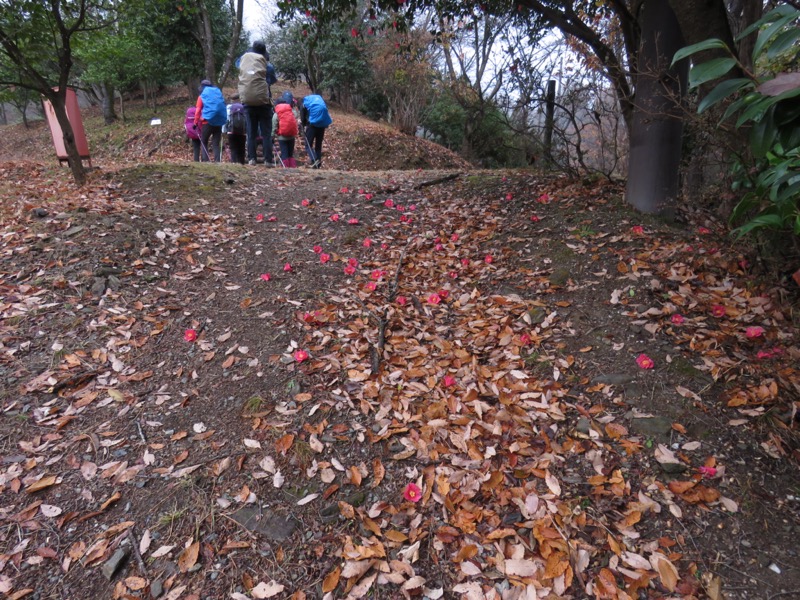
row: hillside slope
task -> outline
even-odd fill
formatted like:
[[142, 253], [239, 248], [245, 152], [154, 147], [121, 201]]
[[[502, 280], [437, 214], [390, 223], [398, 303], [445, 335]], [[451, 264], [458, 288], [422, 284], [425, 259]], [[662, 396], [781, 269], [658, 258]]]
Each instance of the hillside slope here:
[[[126, 121], [105, 125], [100, 107], [91, 107], [81, 111], [94, 165], [99, 166], [113, 162], [138, 162], [190, 160], [191, 150], [183, 130], [184, 110], [195, 101], [186, 96], [184, 88], [168, 91], [159, 100], [160, 105], [155, 109], [145, 107], [142, 100], [127, 102], [125, 106]], [[334, 122], [326, 133], [324, 147], [325, 167], [338, 170], [358, 170], [465, 169], [471, 166], [454, 153], [432, 142], [403, 134], [384, 124], [371, 121], [357, 114], [345, 112], [332, 105], [331, 111]], [[0, 127], [0, 161], [25, 160], [51, 161], [55, 158], [49, 130], [44, 121], [34, 121], [28, 130], [21, 124]], [[299, 98], [303, 90], [278, 83], [272, 91], [276, 98], [288, 88]], [[306, 163], [306, 155], [299, 142], [296, 154], [301, 164]], [[150, 123], [153, 118], [160, 118], [162, 124], [154, 127]], [[225, 88], [226, 96], [234, 92], [233, 88]]]

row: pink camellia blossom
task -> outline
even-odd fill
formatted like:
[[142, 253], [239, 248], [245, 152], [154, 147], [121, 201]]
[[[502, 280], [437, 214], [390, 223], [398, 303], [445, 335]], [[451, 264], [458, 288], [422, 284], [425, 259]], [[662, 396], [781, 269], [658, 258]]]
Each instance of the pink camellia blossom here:
[[259, 204], [263, 204], [265, 203], [265, 199], [261, 198], [263, 199], [259, 199]]
[[757, 326], [752, 326], [746, 328], [745, 334], [747, 338], [754, 339], [752, 338], [757, 338], [763, 335], [764, 331], [763, 327]]
[[490, 264], [493, 262], [493, 258], [491, 255], [487, 255], [484, 260], [486, 262], [484, 263]]
[[413, 204], [408, 207], [410, 211], [416, 211], [417, 207], [415, 204]]
[[191, 329], [186, 329], [184, 332], [184, 337], [185, 341], [189, 342], [193, 342], [197, 339], [198, 335], [196, 330], [189, 328]]
[[[411, 222], [412, 224], [413, 218], [411, 216], [407, 216], [406, 219], [406, 223], [410, 224]], [[401, 219], [402, 221], [402, 216]]]
[[392, 199], [388, 199], [384, 201], [384, 206], [388, 208], [392, 208], [394, 206], [394, 202]]
[[376, 290], [377, 286], [376, 282], [367, 282], [369, 283], [365, 284], [364, 289], [368, 291], [368, 292], [372, 292]]
[[438, 293], [441, 299], [446, 299], [449, 295], [449, 290], [443, 289], [438, 292]]
[[419, 502], [422, 498], [422, 491], [417, 485], [413, 483], [409, 483], [404, 490], [403, 497], [407, 500], [415, 503]]
[[261, 274], [260, 278], [265, 281], [270, 281], [271, 277], [270, 273], [264, 273], [262, 274]]
[[262, 222], [264, 219], [264, 215], [262, 214], [257, 214], [255, 220], [258, 222]]
[[285, 263], [284, 267], [283, 268], [284, 272], [290, 272], [292, 269], [292, 267], [290, 263]]
[[310, 204], [310, 200], [308, 199], [304, 199], [301, 201], [301, 205], [304, 207], [308, 207]]
[[357, 267], [358, 265], [359, 264], [357, 259], [352, 257], [348, 259], [348, 265], [353, 267]]
[[306, 351], [302, 350], [297, 350], [294, 354], [294, 359], [299, 363], [303, 362], [309, 358], [309, 354]]
[[711, 311], [713, 316], [719, 318], [725, 316], [726, 312], [725, 306], [717, 304], [713, 305]]
[[681, 315], [677, 313], [676, 313], [671, 316], [671, 322], [676, 325], [680, 325], [684, 323], [685, 322], [685, 318]]
[[444, 248], [444, 246], [440, 243], [436, 243], [434, 249], [437, 251], [442, 251]]
[[342, 187], [340, 190], [340, 193], [349, 193], [350, 190], [346, 187]]
[[405, 207], [403, 205], [399, 205], [399, 204], [395, 206], [396, 210], [400, 211], [401, 212], [405, 211]]
[[372, 199], [374, 195], [371, 193], [366, 193], [364, 196], [367, 201], [371, 200]]
[[356, 271], [355, 266], [354, 268], [352, 265], [348, 265], [344, 267], [344, 273], [348, 275], [353, 275]]
[[396, 299], [396, 301], [399, 305], [404, 306], [407, 302], [407, 301], [406, 297], [402, 296], [398, 296]]
[[757, 354], [757, 358], [760, 359], [764, 359], [771, 358], [773, 355], [772, 351], [768, 350], [759, 350]]
[[550, 202], [550, 197], [547, 193], [543, 193], [545, 194], [541, 194], [537, 199], [537, 202], [542, 204], [546, 204]]
[[359, 188], [358, 191], [358, 193], [363, 195], [365, 193], [365, 189], [363, 188]]
[[373, 243], [373, 241], [369, 238], [365, 238], [362, 244], [362, 246], [366, 248], [370, 248]]
[[457, 233], [453, 233], [450, 238], [451, 242], [455, 242], [459, 240], [459, 236]]
[[470, 260], [467, 258], [463, 258], [462, 257], [461, 262], [463, 266], [467, 266], [470, 264]]
[[456, 380], [453, 376], [446, 375], [443, 379], [443, 385], [446, 387], [451, 387], [455, 385], [456, 384]]
[[383, 244], [382, 242], [380, 246], [383, 251], [384, 249], [384, 251], [389, 249], [389, 244], [384, 242]]
[[697, 469], [700, 474], [705, 478], [711, 478], [715, 477], [717, 473], [717, 468], [713, 467], [702, 466]]
[[316, 245], [314, 246], [313, 247], [313, 252], [317, 254], [321, 254], [323, 249], [320, 245]]
[[427, 300], [429, 304], [437, 305], [441, 302], [441, 298], [438, 294], [434, 293], [433, 293], [428, 296]]
[[459, 278], [458, 277], [459, 275], [457, 271], [450, 271], [448, 274], [449, 277], [453, 279]]
[[640, 225], [636, 225], [631, 228], [631, 232], [635, 235], [636, 235], [640, 236], [644, 234], [644, 230], [642, 226]]
[[636, 362], [639, 367], [643, 369], [652, 369], [654, 366], [654, 361], [650, 357], [645, 354], [641, 354], [636, 358]]
[[266, 219], [268, 223], [269, 222], [273, 222], [277, 221], [277, 216], [273, 215], [272, 215]]
[[507, 193], [505, 197], [506, 202], [507, 201], [511, 201], [513, 198], [513, 194], [511, 193]]
[[531, 337], [527, 334], [522, 334], [519, 341], [521, 346], [527, 346], [531, 341]]
[[329, 217], [330, 221], [334, 222], [338, 222], [340, 218], [340, 217], [336, 212]]
[[309, 323], [313, 323], [317, 322], [316, 315], [316, 311], [312, 315], [312, 313], [306, 311], [303, 315], [302, 319], [303, 319], [304, 322]]
[[381, 279], [382, 278], [386, 275], [386, 270], [376, 269], [371, 272], [371, 278], [376, 281]]
[[541, 218], [536, 215], [532, 215], [530, 218], [531, 221], [534, 222], [539, 222]]
[[710, 229], [700, 226], [697, 230], [699, 234], [703, 234], [703, 235], [711, 233]]
[[329, 254], [325, 253], [321, 253], [320, 256], [320, 260], [323, 264], [327, 263], [330, 259], [331, 258]]
[[359, 220], [356, 218], [352, 218], [348, 220], [348, 224], [353, 225], [357, 225], [359, 224]]
[[402, 215], [399, 217], [399, 221], [402, 222], [408, 222], [409, 220], [407, 216], [406, 215]]
[[355, 28], [351, 28], [351, 37], [355, 37], [354, 38], [358, 36], [358, 30]]

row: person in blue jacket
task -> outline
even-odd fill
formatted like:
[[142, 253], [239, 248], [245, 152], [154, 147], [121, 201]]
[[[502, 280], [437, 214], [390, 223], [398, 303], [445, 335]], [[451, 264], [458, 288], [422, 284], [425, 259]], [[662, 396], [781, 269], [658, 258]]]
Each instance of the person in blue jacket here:
[[321, 95], [313, 94], [304, 97], [302, 101], [301, 118], [303, 124], [305, 128], [305, 135], [306, 149], [309, 155], [311, 162], [311, 167], [317, 169], [322, 168], [322, 146], [325, 130], [331, 125], [332, 120], [325, 102]]

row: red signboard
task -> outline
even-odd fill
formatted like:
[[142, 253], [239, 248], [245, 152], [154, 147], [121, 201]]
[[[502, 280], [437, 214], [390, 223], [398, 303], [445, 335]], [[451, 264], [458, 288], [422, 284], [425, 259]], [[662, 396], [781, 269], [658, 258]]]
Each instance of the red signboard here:
[[[87, 160], [91, 167], [91, 162], [88, 144], [81, 116], [76, 94], [73, 89], [67, 89], [66, 94], [66, 109], [69, 120], [72, 127], [75, 141], [81, 159]], [[58, 121], [51, 103], [47, 100], [43, 100], [44, 108], [47, 121], [49, 126], [59, 162], [62, 163], [67, 162], [68, 158], [64, 142], [62, 130]]]

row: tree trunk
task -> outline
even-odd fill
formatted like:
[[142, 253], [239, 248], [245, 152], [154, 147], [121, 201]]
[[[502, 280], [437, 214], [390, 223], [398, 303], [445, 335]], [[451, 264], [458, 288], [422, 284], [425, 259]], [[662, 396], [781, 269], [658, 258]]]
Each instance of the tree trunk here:
[[80, 186], [84, 185], [86, 181], [86, 171], [83, 165], [75, 140], [73, 129], [66, 110], [66, 88], [62, 88], [58, 91], [53, 91], [51, 94], [47, 94], [47, 98], [52, 104], [53, 110], [62, 131], [65, 149], [67, 153], [67, 160], [73, 176], [74, 181]]
[[117, 90], [116, 93], [119, 97], [119, 103], [120, 117], [123, 122], [125, 121], [125, 115], [123, 98], [123, 94]]
[[630, 154], [626, 195], [627, 202], [643, 213], [659, 215], [669, 220], [674, 218], [675, 201], [678, 193], [683, 125], [681, 102], [685, 92], [689, 61], [684, 61], [675, 68], [670, 68], [671, 59], [675, 52], [685, 45], [676, 16], [667, 0], [646, 0], [640, 13], [641, 43], [638, 55], [637, 74], [630, 137]]
[[213, 47], [213, 33], [211, 19], [206, 5], [204, 0], [200, 0], [198, 4], [199, 6], [199, 15], [197, 23], [198, 33], [203, 54], [205, 75], [215, 86], [217, 77]]
[[102, 85], [102, 90], [103, 94], [102, 101], [103, 115], [105, 124], [108, 125], [112, 124], [117, 118], [114, 108], [114, 87], [111, 83], [104, 82]]
[[556, 84], [556, 80], [549, 80], [547, 84], [546, 93], [546, 109], [544, 139], [544, 154], [549, 167], [553, 166], [552, 146], [554, 123]]
[[[223, 65], [221, 74], [219, 80], [219, 86], [221, 90], [224, 87], [233, 65], [234, 57], [242, 27], [243, 15], [243, 8], [244, 0], [237, 0], [236, 9], [234, 12], [234, 26], [226, 56]], [[233, 0], [230, 0], [231, 7], [233, 10]]]

